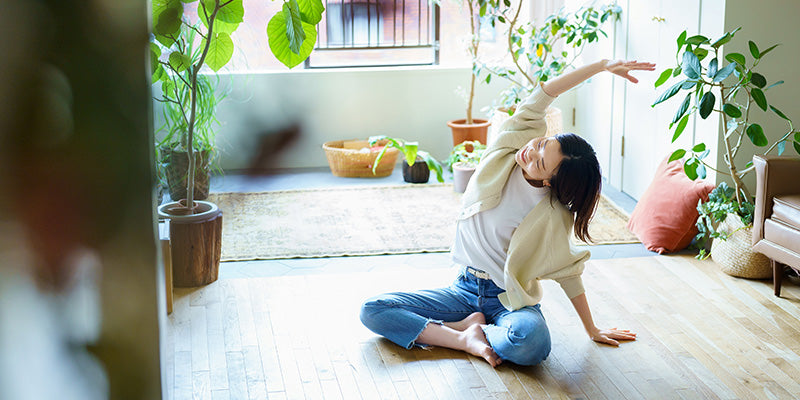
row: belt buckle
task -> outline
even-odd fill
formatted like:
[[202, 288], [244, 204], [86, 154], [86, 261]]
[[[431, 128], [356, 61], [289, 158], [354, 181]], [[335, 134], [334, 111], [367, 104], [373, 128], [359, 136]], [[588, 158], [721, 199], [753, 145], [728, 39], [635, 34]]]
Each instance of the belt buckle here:
[[476, 277], [482, 279], [486, 279], [486, 280], [490, 279], [490, 275], [484, 271], [480, 271], [476, 269], [469, 266], [466, 267], [467, 272]]

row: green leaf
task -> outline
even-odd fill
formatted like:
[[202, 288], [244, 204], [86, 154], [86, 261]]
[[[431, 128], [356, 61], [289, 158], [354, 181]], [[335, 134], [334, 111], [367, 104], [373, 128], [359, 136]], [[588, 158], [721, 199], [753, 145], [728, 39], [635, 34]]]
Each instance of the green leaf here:
[[778, 109], [771, 105], [768, 107], [776, 114], [780, 117], [788, 121], [790, 121], [790, 119], [782, 112]]
[[713, 82], [720, 82], [727, 78], [730, 74], [734, 71], [737, 64], [732, 62], [731, 62], [716, 73], [713, 79]]
[[667, 81], [670, 77], [673, 71], [671, 68], [663, 71], [659, 77], [656, 81], [654, 87], [658, 87]]
[[692, 151], [698, 153], [698, 152], [702, 152], [706, 150], [706, 146], [705, 143], [700, 143], [692, 147]]
[[688, 123], [689, 117], [691, 115], [685, 115], [680, 121], [677, 126], [672, 138], [671, 142], [674, 143], [680, 136], [685, 129]]
[[693, 53], [697, 56], [699, 61], [702, 61], [708, 54], [708, 50], [699, 47], [695, 49], [694, 49]]
[[725, 35], [724, 35], [716, 41], [711, 44], [711, 48], [712, 47], [716, 49], [727, 43], [732, 39], [732, 35], [729, 33], [725, 33]]
[[688, 109], [688, 108], [690, 104], [691, 97], [691, 93], [687, 94], [684, 100], [678, 109], [674, 117], [672, 122], [673, 124], [679, 121], [684, 115]]
[[191, 60], [188, 56], [181, 53], [177, 51], [173, 51], [168, 57], [168, 63], [175, 71], [180, 72], [184, 71], [191, 66]]
[[760, 57], [763, 58], [767, 53], [771, 51], [778, 46], [780, 45], [778, 44], [776, 44], [772, 46], [765, 50], [760, 52]]
[[290, 32], [287, 29], [287, 25], [284, 13], [278, 12], [268, 23], [267, 30], [269, 45], [270, 49], [277, 59], [289, 68], [292, 68], [304, 61], [311, 53], [316, 42], [317, 34], [315, 26], [310, 24], [304, 23], [302, 25], [305, 37], [300, 48], [299, 54], [292, 51], [289, 45], [289, 36]]
[[665, 101], [675, 95], [680, 90], [682, 85], [685, 81], [685, 80], [675, 84], [662, 94], [651, 106], [651, 107]]
[[794, 148], [796, 152], [796, 153], [800, 155], [800, 142], [796, 141], [792, 142]]
[[751, 74], [751, 78], [750, 81], [756, 86], [760, 88], [764, 88], [765, 85], [766, 87], [766, 78], [762, 75], [758, 73], [754, 72]]
[[704, 36], [700, 35], [696, 35], [686, 39], [685, 43], [695, 45], [697, 45], [705, 43], [709, 41], [709, 39]]
[[729, 61], [729, 62], [733, 62], [737, 63], [743, 67], [745, 66], [746, 61], [745, 56], [739, 53], [730, 53], [725, 56], [725, 59]]
[[318, 24], [321, 21], [323, 12], [324, 12], [325, 8], [321, 0], [297, 0], [301, 14], [302, 20], [307, 23], [314, 25]]
[[686, 153], [686, 151], [682, 149], [678, 149], [673, 152], [669, 158], [668, 162], [671, 162], [682, 158]]
[[698, 177], [696, 166], [697, 162], [694, 158], [691, 158], [684, 163], [684, 171], [687, 176], [688, 177], [692, 180], [696, 180]]
[[680, 66], [677, 66], [673, 71], [672, 76], [675, 77], [676, 77], [682, 73], [682, 70]]
[[747, 127], [746, 132], [748, 137], [754, 145], [759, 147], [763, 147], [768, 145], [768, 141], [763, 131], [763, 128], [759, 124], [753, 123]]
[[300, 47], [305, 39], [305, 33], [302, 27], [299, 8], [297, 0], [289, 0], [283, 4], [282, 14], [284, 15], [288, 41], [290, 50], [296, 54], [300, 54]]
[[681, 66], [683, 70], [684, 75], [692, 79], [696, 79], [700, 78], [700, 64], [699, 60], [695, 54], [691, 52], [687, 51], [683, 53]]
[[715, 102], [715, 95], [711, 92], [706, 92], [702, 97], [700, 103], [699, 109], [699, 113], [702, 119], [706, 119], [710, 114], [713, 110]]
[[715, 58], [709, 62], [709, 64], [706, 75], [711, 78], [713, 79], [714, 75], [717, 73], [718, 69], [718, 60], [719, 59]]
[[[215, 21], [222, 21], [231, 24], [237, 24], [243, 22], [244, 12], [243, 0], [220, 0], [220, 7], [217, 12]], [[198, 5], [198, 15], [202, 21], [206, 18], [203, 6], [210, 17], [216, 5], [215, 0], [201, 0]]]
[[755, 101], [758, 106], [763, 110], [766, 111], [767, 109], [767, 101], [765, 96], [762, 90], [757, 88], [753, 88], [751, 91], [751, 95]]
[[159, 60], [162, 53], [161, 49], [158, 45], [154, 43], [150, 43], [150, 56], [151, 72], [154, 73], [160, 65]]
[[684, 30], [679, 36], [677, 39], [678, 52], [682, 48], [685, 43], [685, 42], [687, 35], [687, 31]]
[[796, 141], [800, 142], [800, 131], [796, 132], [795, 131], [794, 137], [794, 141]]
[[765, 91], [768, 90], [773, 87], [776, 86], [783, 84], [784, 82], [785, 81], [781, 80], [779, 81], [778, 81], [769, 86], [764, 89]]
[[733, 118], [737, 118], [741, 117], [742, 113], [740, 109], [736, 106], [732, 104], [728, 103], [727, 103], [723, 105], [723, 111], [728, 115]]
[[217, 72], [230, 61], [234, 51], [234, 44], [229, 35], [223, 32], [224, 33], [215, 34], [213, 39], [210, 44], [208, 53], [204, 62], [213, 70]]
[[154, 34], [162, 36], [177, 36], [179, 32], [181, 24], [181, 20], [184, 11], [182, 3], [178, 0], [153, 0], [152, 6], [153, 10], [153, 18]]
[[749, 49], [751, 54], [755, 59], [759, 59], [760, 57], [760, 53], [756, 44], [752, 41], [748, 41]]

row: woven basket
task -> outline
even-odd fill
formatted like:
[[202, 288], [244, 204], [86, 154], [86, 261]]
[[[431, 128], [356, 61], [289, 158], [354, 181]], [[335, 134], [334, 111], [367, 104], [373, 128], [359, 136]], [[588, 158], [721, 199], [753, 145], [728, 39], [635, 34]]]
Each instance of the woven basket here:
[[722, 271], [731, 276], [754, 279], [764, 279], [772, 277], [773, 271], [769, 259], [761, 253], [752, 252], [752, 227], [745, 227], [739, 217], [734, 214], [729, 214], [726, 218], [718, 227], [717, 231], [734, 232], [726, 240], [714, 239], [711, 248], [711, 257], [720, 267]]
[[[399, 153], [398, 149], [392, 147], [387, 150], [376, 170], [374, 175], [372, 169], [374, 163], [380, 151], [367, 151], [370, 147], [368, 141], [364, 140], [338, 140], [324, 143], [323, 146], [332, 174], [339, 177], [358, 177], [362, 178], [373, 177], [385, 177], [391, 175], [397, 161]], [[385, 145], [389, 141], [380, 141], [377, 145]]]

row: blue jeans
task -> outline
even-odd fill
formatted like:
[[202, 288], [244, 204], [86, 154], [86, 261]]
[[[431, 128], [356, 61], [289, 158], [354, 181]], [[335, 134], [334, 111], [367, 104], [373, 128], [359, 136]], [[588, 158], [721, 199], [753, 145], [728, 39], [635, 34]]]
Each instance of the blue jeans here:
[[548, 355], [551, 349], [550, 335], [539, 305], [529, 306], [513, 311], [508, 311], [500, 302], [497, 297], [503, 291], [489, 279], [481, 279], [462, 270], [455, 282], [448, 287], [439, 289], [418, 291], [407, 293], [400, 292], [383, 294], [369, 299], [362, 305], [360, 316], [362, 323], [372, 331], [407, 349], [414, 347], [417, 338], [429, 323], [456, 322], [475, 312], [483, 312], [488, 325], [484, 329], [485, 336], [493, 349], [501, 359], [521, 365], [536, 365], [543, 361]]

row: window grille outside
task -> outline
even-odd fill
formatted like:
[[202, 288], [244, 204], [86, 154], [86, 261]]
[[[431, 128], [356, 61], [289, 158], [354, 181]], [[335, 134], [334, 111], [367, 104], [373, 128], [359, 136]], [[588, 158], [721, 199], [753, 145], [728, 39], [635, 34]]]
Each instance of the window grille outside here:
[[438, 64], [439, 52], [439, 7], [428, 0], [324, 0], [326, 9], [318, 26], [318, 39], [314, 50], [305, 63], [306, 68], [370, 66], [425, 65]]

